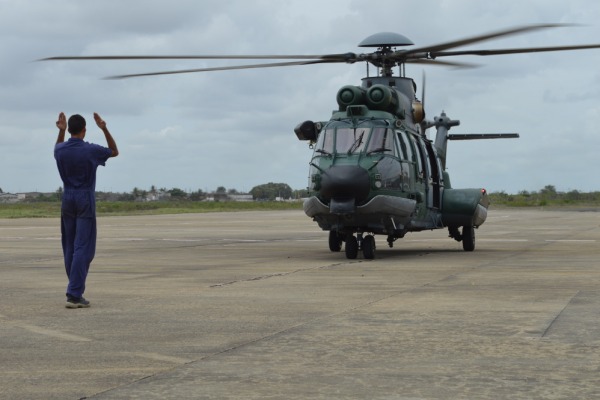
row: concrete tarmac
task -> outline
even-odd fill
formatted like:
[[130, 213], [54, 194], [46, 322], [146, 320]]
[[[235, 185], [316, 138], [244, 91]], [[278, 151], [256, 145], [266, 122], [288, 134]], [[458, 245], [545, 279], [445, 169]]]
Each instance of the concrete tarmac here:
[[518, 399], [600, 399], [600, 212], [492, 209], [485, 224], [477, 232], [476, 251], [466, 252], [442, 230], [409, 234], [389, 249], [383, 236], [377, 236], [376, 260], [346, 260], [344, 253], [329, 252], [326, 233], [300, 211], [222, 213], [99, 218], [98, 250], [88, 277], [86, 296], [93, 304], [89, 309], [65, 309], [64, 291], [67, 283], [62, 260], [58, 219], [0, 219], [0, 399]]

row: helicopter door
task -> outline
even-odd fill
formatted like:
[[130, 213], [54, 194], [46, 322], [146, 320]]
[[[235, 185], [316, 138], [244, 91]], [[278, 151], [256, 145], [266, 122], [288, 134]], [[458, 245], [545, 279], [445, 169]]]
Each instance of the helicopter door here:
[[433, 148], [431, 140], [424, 141], [426, 148], [428, 161], [429, 161], [430, 178], [429, 182], [430, 182], [429, 186], [430, 190], [429, 197], [431, 201], [431, 208], [441, 209], [441, 198], [442, 186], [441, 175], [438, 160]]

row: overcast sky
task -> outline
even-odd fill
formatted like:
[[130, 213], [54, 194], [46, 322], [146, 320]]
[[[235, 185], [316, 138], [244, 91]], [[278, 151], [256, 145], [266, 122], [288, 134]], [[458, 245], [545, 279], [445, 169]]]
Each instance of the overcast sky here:
[[[420, 47], [524, 24], [547, 23], [575, 23], [583, 26], [551, 29], [472, 45], [476, 49], [600, 43], [600, 3], [587, 0], [497, 0], [492, 2], [473, 0], [327, 0], [114, 0], [92, 1], [70, 0], [0, 0], [0, 187], [4, 192], [55, 191], [61, 184], [53, 156], [58, 112], [82, 114], [89, 121], [86, 140], [105, 145], [104, 138], [93, 122], [92, 112], [101, 113], [117, 143], [121, 154], [98, 170], [97, 190], [125, 192], [152, 187], [211, 191], [220, 186], [245, 192], [264, 182], [285, 182], [295, 189], [306, 188], [311, 150], [294, 136], [293, 127], [306, 119], [326, 121], [336, 107], [337, 89], [348, 84], [359, 85], [367, 70], [364, 64], [311, 65], [257, 70], [212, 72], [118, 80], [101, 80], [108, 75], [227, 65], [228, 61], [104, 61], [34, 62], [43, 57], [66, 55], [162, 54], [321, 54], [366, 51], [356, 46], [368, 35], [384, 31], [402, 33]], [[568, 52], [486, 57], [462, 57], [454, 59], [482, 65], [468, 71], [426, 66], [427, 84], [426, 109], [429, 119], [445, 110], [449, 117], [462, 121], [451, 133], [520, 132], [520, 140], [450, 142], [447, 167], [454, 187], [484, 187], [491, 191], [538, 190], [551, 183], [559, 190], [600, 191], [598, 156], [600, 148], [600, 49]], [[420, 85], [424, 67], [409, 65], [406, 72]]]

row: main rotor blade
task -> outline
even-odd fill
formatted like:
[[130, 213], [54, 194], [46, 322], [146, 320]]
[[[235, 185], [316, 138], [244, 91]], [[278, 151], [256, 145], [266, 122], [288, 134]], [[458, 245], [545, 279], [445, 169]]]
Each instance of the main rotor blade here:
[[405, 61], [405, 63], [416, 64], [423, 64], [436, 66], [440, 66], [460, 68], [475, 68], [480, 66], [478, 64], [459, 62], [443, 61], [439, 60], [425, 59], [410, 59]]
[[115, 55], [93, 56], [66, 56], [50, 57], [37, 60], [39, 61], [84, 60], [159, 60], [182, 59], [263, 59], [311, 59], [344, 60], [357, 56], [352, 53], [347, 53], [343, 54], [313, 55]]
[[409, 50], [397, 52], [399, 56], [420, 53], [424, 53], [437, 52], [474, 43], [511, 35], [520, 34], [533, 31], [551, 28], [568, 26], [572, 26], [572, 24], [567, 24], [554, 23], [550, 24], [541, 24], [521, 26], [513, 28], [481, 35], [466, 38], [444, 43], [417, 48], [414, 48]]
[[483, 134], [449, 134], [448, 137], [449, 140], [470, 140], [491, 139], [500, 139], [515, 138], [519, 138], [519, 133], [485, 133]]
[[587, 49], [600, 48], [600, 44], [590, 44], [588, 45], [575, 45], [565, 46], [543, 47], [520, 48], [510, 49], [479, 50], [453, 51], [432, 52], [430, 57], [434, 58], [446, 56], [474, 55], [481, 56], [500, 55], [525, 53], [542, 52], [565, 51]]
[[334, 63], [340, 61], [320, 60], [315, 60], [311, 61], [300, 61], [290, 62], [272, 63], [260, 64], [242, 65], [222, 67], [218, 67], [193, 69], [166, 71], [133, 74], [109, 76], [103, 79], [122, 79], [149, 76], [164, 75], [179, 74], [201, 72], [248, 69], [259, 68], [279, 67], [325, 63]]

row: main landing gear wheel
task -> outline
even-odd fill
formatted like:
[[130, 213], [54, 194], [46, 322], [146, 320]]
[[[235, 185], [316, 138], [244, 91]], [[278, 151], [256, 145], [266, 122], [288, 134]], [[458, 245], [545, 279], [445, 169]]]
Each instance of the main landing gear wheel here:
[[374, 259], [375, 257], [375, 247], [376, 249], [374, 236], [370, 235], [368, 235], [362, 240], [362, 244], [361, 244], [363, 255], [365, 259]]
[[341, 250], [342, 246], [342, 239], [338, 233], [337, 231], [333, 230], [329, 231], [329, 249], [333, 252], [338, 252]]
[[475, 228], [472, 226], [463, 226], [462, 231], [462, 242], [464, 251], [473, 251], [475, 248]]
[[352, 235], [350, 235], [346, 238], [345, 251], [346, 257], [349, 259], [356, 259], [358, 254], [358, 242], [356, 237]]

